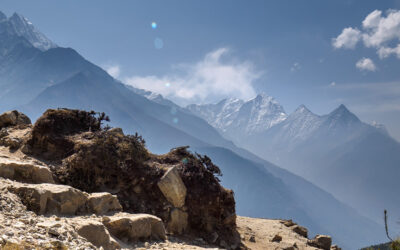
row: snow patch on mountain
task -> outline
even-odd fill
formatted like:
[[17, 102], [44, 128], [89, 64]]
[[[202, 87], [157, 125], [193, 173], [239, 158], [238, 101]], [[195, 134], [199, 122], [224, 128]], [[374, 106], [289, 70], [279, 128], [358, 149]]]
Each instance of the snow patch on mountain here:
[[306, 139], [308, 137], [315, 131], [319, 128], [322, 122], [321, 117], [311, 112], [305, 105], [301, 105], [291, 114], [288, 117], [280, 126], [282, 127], [281, 131], [285, 131], [280, 134], [281, 139], [285, 138], [285, 139], [293, 141], [298, 141]]
[[194, 104], [187, 106], [187, 109], [191, 111], [194, 114], [206, 120], [210, 124], [224, 133], [233, 133], [237, 131], [245, 132], [245, 134], [254, 134], [264, 131], [277, 124], [285, 120], [287, 116], [282, 106], [273, 98], [263, 93], [261, 93], [251, 100], [247, 101], [248, 102], [235, 98], [225, 99], [215, 104], [198, 105]]

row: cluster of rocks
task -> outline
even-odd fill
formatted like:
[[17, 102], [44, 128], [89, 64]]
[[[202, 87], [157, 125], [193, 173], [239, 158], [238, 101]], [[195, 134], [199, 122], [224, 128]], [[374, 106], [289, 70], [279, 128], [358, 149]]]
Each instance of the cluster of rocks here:
[[331, 237], [323, 235], [318, 235], [312, 240], [308, 239], [308, 230], [298, 225], [290, 220], [283, 220], [265, 219], [242, 217], [239, 216], [237, 222], [242, 241], [244, 245], [251, 249], [268, 249], [291, 250], [316, 250], [320, 249], [333, 250], [341, 249], [336, 246], [331, 246]]
[[57, 248], [63, 246], [74, 249], [79, 247], [86, 248], [93, 248], [102, 247], [106, 249], [118, 249], [122, 247], [119, 242], [126, 243], [135, 242], [140, 239], [166, 240], [166, 232], [162, 220], [155, 216], [147, 214], [131, 214], [122, 212], [122, 207], [116, 196], [109, 193], [87, 193], [69, 186], [56, 184], [48, 168], [26, 161], [18, 161], [6, 158], [3, 154], [0, 158], [0, 175], [9, 179], [0, 178], [1, 195], [0, 202], [0, 224], [7, 228], [0, 227], [0, 233], [4, 230], [1, 240], [1, 244], [23, 244], [29, 246], [33, 244], [43, 248], [53, 247]]
[[[331, 250], [340, 250], [340, 248], [336, 245], [332, 245], [332, 240], [330, 236], [326, 235], [320, 235], [318, 234], [312, 239], [307, 240], [307, 245], [318, 248], [318, 249]], [[291, 220], [282, 220], [281, 223], [292, 230], [294, 232], [298, 234], [303, 237], [307, 238], [308, 236], [308, 230], [304, 227], [298, 225]], [[283, 238], [278, 235], [271, 241], [276, 241], [280, 242]]]

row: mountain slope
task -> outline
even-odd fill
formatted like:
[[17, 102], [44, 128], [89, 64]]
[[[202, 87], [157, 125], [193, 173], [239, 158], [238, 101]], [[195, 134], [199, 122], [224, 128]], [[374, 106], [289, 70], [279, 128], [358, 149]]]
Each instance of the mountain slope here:
[[[210, 156], [216, 164], [220, 166], [224, 176], [222, 180], [223, 185], [234, 190], [236, 199], [238, 203], [237, 208], [238, 213], [245, 216], [248, 214], [255, 214], [260, 217], [271, 216], [275, 218], [285, 218], [281, 216], [289, 215], [298, 220], [301, 224], [308, 225], [311, 234], [318, 232], [332, 235], [335, 242], [339, 243], [344, 249], [358, 249], [368, 242], [367, 245], [375, 242], [379, 242], [385, 239], [384, 231], [384, 227], [362, 216], [354, 209], [340, 202], [330, 194], [304, 179], [274, 165], [260, 159], [258, 163], [239, 156], [224, 148], [208, 147], [193, 149], [197, 152]], [[283, 183], [285, 188], [281, 190], [282, 187], [274, 185], [273, 178], [279, 178]], [[285, 205], [289, 201], [296, 206], [296, 210], [305, 212], [305, 214], [297, 214], [293, 206], [289, 207]], [[278, 194], [279, 197], [272, 202], [271, 198]], [[246, 181], [245, 177], [250, 175], [251, 181]], [[284, 190], [290, 190], [290, 193], [285, 193]], [[249, 204], [257, 204], [257, 206], [252, 206]], [[251, 165], [252, 169], [248, 169]], [[265, 195], [265, 199], [261, 198]]]

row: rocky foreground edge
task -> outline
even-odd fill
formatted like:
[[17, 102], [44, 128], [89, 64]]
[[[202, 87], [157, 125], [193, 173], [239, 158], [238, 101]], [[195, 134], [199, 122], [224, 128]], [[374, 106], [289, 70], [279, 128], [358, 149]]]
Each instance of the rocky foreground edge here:
[[218, 178], [219, 170], [209, 158], [189, 152], [186, 147], [176, 148], [163, 155], [152, 154], [146, 149], [144, 140], [138, 135], [125, 135], [120, 128], [103, 128], [102, 123], [104, 117], [93, 112], [65, 109], [49, 109], [32, 125], [29, 117], [17, 111], [10, 111], [0, 115], [0, 249], [119, 249], [124, 248], [197, 249], [215, 247], [230, 249], [336, 249], [329, 236], [318, 235], [312, 240], [307, 239], [307, 229], [289, 221], [255, 219], [236, 216], [234, 193], [220, 185]]

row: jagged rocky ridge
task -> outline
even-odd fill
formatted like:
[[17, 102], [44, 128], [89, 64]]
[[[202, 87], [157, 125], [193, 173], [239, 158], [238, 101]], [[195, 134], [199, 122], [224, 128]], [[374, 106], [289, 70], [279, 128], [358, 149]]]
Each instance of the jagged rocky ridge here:
[[[163, 155], [154, 155], [147, 151], [142, 138], [138, 135], [130, 136], [124, 135], [121, 129], [101, 129], [101, 119], [95, 118], [95, 113], [76, 110], [59, 109], [48, 111], [32, 126], [28, 117], [16, 111], [8, 112], [0, 116], [0, 186], [2, 200], [0, 204], [0, 220], [5, 220], [8, 225], [19, 225], [17, 236], [27, 228], [31, 228], [29, 236], [20, 237], [21, 242], [16, 241], [13, 233], [1, 235], [0, 244], [44, 244], [55, 249], [72, 248], [79, 246], [101, 247], [105, 249], [130, 248], [138, 240], [152, 239], [165, 240], [167, 235], [184, 235], [203, 238], [203, 243], [214, 244], [226, 248], [245, 248], [246, 235], [240, 237], [236, 223], [235, 204], [233, 192], [222, 187], [214, 175], [219, 173], [218, 168], [208, 158], [189, 153], [185, 147], [173, 149], [170, 153]], [[313, 240], [306, 240], [307, 230], [291, 223], [288, 228], [301, 236], [301, 241], [308, 250], [314, 246], [327, 249], [326, 241], [331, 238], [319, 235]], [[40, 240], [35, 239], [33, 227], [46, 235]], [[46, 237], [59, 239], [56, 241], [46, 241]], [[11, 211], [16, 212], [11, 217]], [[24, 209], [31, 211], [24, 213]]]
[[[18, 13], [14, 13], [11, 17], [7, 18], [7, 17], [4, 13], [0, 12], [0, 33], [4, 33], [8, 36], [17, 36], [21, 37], [25, 39], [33, 46], [43, 51], [54, 48], [58, 46], [49, 39], [42, 33], [26, 18]], [[1, 34], [2, 37], [5, 34]]]

